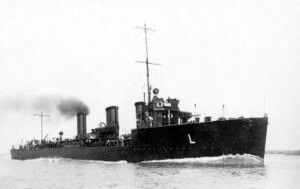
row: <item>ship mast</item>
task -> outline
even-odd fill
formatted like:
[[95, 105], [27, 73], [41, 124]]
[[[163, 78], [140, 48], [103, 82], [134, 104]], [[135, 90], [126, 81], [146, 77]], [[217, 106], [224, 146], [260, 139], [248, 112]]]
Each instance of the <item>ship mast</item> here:
[[42, 144], [43, 136], [43, 117], [49, 116], [48, 117], [51, 115], [42, 114], [44, 113], [42, 112], [39, 114], [34, 114], [34, 116], [39, 116], [41, 119], [41, 142]]
[[149, 76], [150, 78], [149, 73], [149, 64], [158, 65], [160, 65], [155, 63], [150, 63], [149, 61], [148, 46], [148, 42], [147, 35], [148, 31], [152, 31], [155, 32], [155, 30], [147, 27], [145, 22], [143, 27], [136, 26], [138, 27], [135, 28], [144, 30], [145, 38], [146, 57], [146, 61], [145, 62], [143, 61], [137, 61], [135, 62], [141, 63], [145, 63], [146, 65], [147, 81], [147, 89], [148, 103], [147, 103], [149, 106], [149, 103], [151, 100], [150, 85]]

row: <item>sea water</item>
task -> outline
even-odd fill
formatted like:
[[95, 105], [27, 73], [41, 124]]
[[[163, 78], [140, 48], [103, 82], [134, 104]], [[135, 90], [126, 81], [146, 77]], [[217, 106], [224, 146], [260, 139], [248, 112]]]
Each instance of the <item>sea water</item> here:
[[41, 188], [50, 189], [61, 189], [86, 188], [90, 189], [97, 188], [136, 188], [140, 189], [153, 188], [181, 188], [185, 189], [196, 188], [241, 188], [245, 189], [250, 188], [292, 188], [296, 189], [300, 188], [300, 156], [276, 155], [266, 155], [264, 160], [251, 155], [230, 155], [218, 157], [189, 158], [185, 159], [154, 161], [135, 163], [127, 163], [126, 161], [114, 162], [76, 160], [56, 158], [52, 159], [18, 160], [11, 160], [8, 154], [0, 156], [0, 189], [37, 189]]

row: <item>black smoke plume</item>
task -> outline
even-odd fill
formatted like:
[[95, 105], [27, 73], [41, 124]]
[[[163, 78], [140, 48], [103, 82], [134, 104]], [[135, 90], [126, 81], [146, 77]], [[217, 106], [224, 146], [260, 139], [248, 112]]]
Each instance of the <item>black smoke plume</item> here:
[[81, 101], [77, 99], [73, 98], [69, 98], [71, 99], [62, 99], [57, 105], [57, 107], [61, 114], [65, 116], [66, 117], [72, 117], [78, 113], [81, 112], [86, 112], [84, 113], [89, 114], [89, 110], [88, 106]]
[[15, 95], [13, 96], [5, 96], [0, 98], [0, 110], [5, 111], [36, 111], [53, 112], [57, 112], [66, 118], [71, 118], [80, 112], [84, 112], [89, 115], [89, 109], [87, 105], [82, 101], [76, 98], [72, 97], [64, 97], [57, 95], [46, 95], [42, 96], [34, 95]]

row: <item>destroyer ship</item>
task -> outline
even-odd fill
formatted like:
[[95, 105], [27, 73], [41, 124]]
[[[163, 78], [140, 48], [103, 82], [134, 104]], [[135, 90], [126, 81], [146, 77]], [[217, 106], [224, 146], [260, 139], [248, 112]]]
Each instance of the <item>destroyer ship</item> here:
[[87, 112], [77, 112], [77, 134], [75, 138], [62, 140], [63, 132], [59, 132], [59, 138], [55, 141], [47, 141], [43, 139], [30, 141], [23, 145], [11, 148], [11, 158], [20, 160], [40, 158], [51, 158], [55, 157], [88, 160], [117, 161], [139, 162], [143, 161], [169, 159], [219, 156], [231, 154], [251, 154], [264, 159], [268, 120], [268, 116], [258, 117], [227, 119], [224, 117], [214, 120], [209, 116], [204, 117], [202, 121], [198, 116], [186, 111], [181, 111], [179, 107], [179, 100], [175, 98], [168, 98], [166, 99], [159, 97], [159, 91], [157, 88], [151, 91], [149, 81], [149, 64], [151, 64], [148, 60], [147, 33], [150, 29], [144, 25], [143, 29], [145, 33], [146, 50], [147, 56], [145, 61], [147, 73], [147, 103], [146, 100], [135, 103], [136, 115], [136, 126], [129, 134], [119, 135], [119, 115], [117, 106], [111, 106], [106, 108], [106, 123], [102, 122], [98, 127], [91, 130], [88, 134], [86, 128]]

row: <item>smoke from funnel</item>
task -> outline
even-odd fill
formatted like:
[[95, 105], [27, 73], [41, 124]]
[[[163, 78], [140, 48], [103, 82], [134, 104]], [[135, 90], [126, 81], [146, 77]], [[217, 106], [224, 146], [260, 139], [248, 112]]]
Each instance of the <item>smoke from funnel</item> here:
[[65, 116], [66, 117], [72, 117], [78, 113], [85, 112], [83, 113], [89, 114], [89, 108], [81, 101], [77, 99], [71, 98], [73, 99], [65, 99], [61, 100], [57, 106], [57, 107], [61, 114]]
[[30, 96], [26, 95], [21, 95], [19, 96], [7, 96], [0, 98], [0, 110], [9, 111], [37, 111], [58, 112], [58, 113], [66, 118], [71, 118], [75, 116], [79, 112], [84, 112], [89, 115], [89, 109], [87, 105], [82, 101], [76, 98], [72, 97], [64, 97], [57, 95], [48, 95], [40, 96], [34, 95]]

